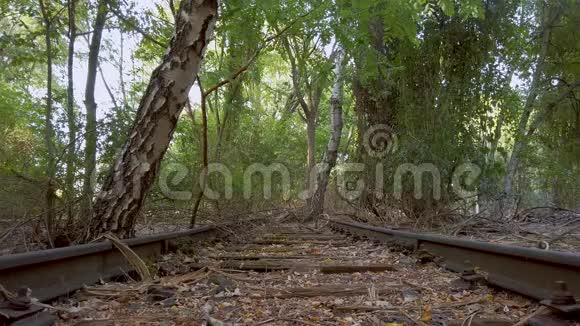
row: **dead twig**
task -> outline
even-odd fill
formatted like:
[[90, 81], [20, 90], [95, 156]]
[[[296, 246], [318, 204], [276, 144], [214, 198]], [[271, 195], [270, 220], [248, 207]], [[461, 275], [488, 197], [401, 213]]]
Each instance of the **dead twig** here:
[[467, 301], [452, 303], [447, 303], [439, 305], [433, 307], [433, 310], [440, 309], [456, 308], [468, 305], [480, 303], [486, 300], [484, 299], [486, 298], [478, 298], [478, 299]]
[[168, 279], [164, 282], [167, 285], [190, 284], [195, 284], [209, 276], [213, 271], [213, 270], [206, 266], [194, 272], [183, 275], [176, 276]]
[[265, 320], [256, 324], [256, 326], [263, 325], [274, 322], [275, 320], [276, 322], [276, 318], [271, 318], [266, 320]]
[[212, 317], [211, 316], [211, 312], [212, 314], [214, 308], [212, 304], [208, 303], [207, 303], [202, 307], [203, 315], [204, 315], [202, 321], [201, 326], [228, 326], [229, 324], [219, 320]]
[[429, 291], [433, 293], [437, 292], [433, 289], [417, 284], [414, 283], [407, 280], [402, 280], [402, 283], [406, 284], [413, 287], [423, 290]]
[[471, 326], [472, 323], [476, 315], [479, 314], [479, 311], [476, 311], [471, 314], [462, 322], [461, 326]]
[[518, 322], [513, 325], [514, 326], [521, 326], [526, 325], [529, 320], [534, 317], [547, 311], [549, 310], [545, 306], [541, 306], [532, 313], [522, 319]]
[[560, 240], [565, 236], [577, 230], [580, 230], [580, 224], [576, 225], [563, 232], [558, 235], [555, 236], [546, 241], [548, 245], [552, 244]]
[[399, 309], [399, 312], [409, 319], [412, 322], [418, 325], [423, 326], [427, 326], [426, 324], [419, 320], [416, 320], [404, 310], [403, 309]]

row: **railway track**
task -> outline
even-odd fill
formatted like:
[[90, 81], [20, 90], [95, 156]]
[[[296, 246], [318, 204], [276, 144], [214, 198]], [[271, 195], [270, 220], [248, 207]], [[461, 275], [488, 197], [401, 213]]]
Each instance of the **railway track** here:
[[[580, 255], [506, 246], [379, 228], [366, 225], [330, 220], [325, 230], [316, 230], [299, 224], [267, 225], [253, 230], [257, 237], [212, 245], [207, 240], [220, 240], [224, 235], [217, 226], [207, 226], [189, 231], [128, 240], [128, 244], [144, 259], [157, 259], [168, 252], [174, 241], [189, 238], [188, 246], [193, 246], [193, 242], [207, 242], [201, 250], [184, 264], [184, 257], [174, 257], [180, 270], [200, 284], [188, 284], [196, 294], [176, 292], [164, 299], [180, 307], [189, 305], [201, 314], [195, 315], [168, 314], [165, 305], [155, 305], [156, 315], [137, 314], [146, 318], [169, 319], [173, 324], [190, 325], [192, 320], [201, 321], [226, 319], [244, 325], [266, 324], [275, 325], [345, 325], [356, 324], [349, 315], [356, 311], [366, 325], [364, 312], [389, 313], [405, 308], [413, 312], [414, 316], [402, 315], [402, 319], [418, 319], [424, 313], [405, 292], [410, 286], [414, 297], [419, 292], [421, 306], [430, 304], [445, 313], [449, 307], [463, 306], [463, 301], [437, 305], [438, 292], [450, 291], [449, 280], [456, 279], [472, 284], [491, 284], [539, 300], [561, 313], [579, 312], [578, 304], [569, 300], [580, 293]], [[34, 297], [47, 301], [94, 283], [126, 274], [132, 269], [108, 242], [18, 255], [0, 257], [0, 283], [12, 291], [23, 285], [30, 287]], [[33, 318], [38, 325], [50, 325], [50, 321], [41, 321], [47, 316], [37, 314], [43, 308], [31, 307], [31, 311], [0, 309], [6, 323]], [[113, 325], [131, 325], [136, 319], [128, 311], [119, 308]], [[478, 304], [490, 306], [499, 304], [492, 300], [480, 300], [482, 295], [493, 292], [484, 285], [477, 285]], [[414, 251], [414, 257], [409, 263], [399, 251], [391, 252], [392, 246]], [[458, 274], [443, 274], [433, 263], [421, 264], [423, 260], [433, 260]], [[256, 315], [251, 319], [242, 313], [247, 305], [265, 308], [251, 311]], [[127, 291], [131, 300], [149, 296], [148, 292], [132, 297], [136, 292]], [[556, 284], [567, 284], [568, 291], [555, 290]], [[287, 308], [297, 300], [306, 308]], [[212, 301], [218, 302], [210, 312], [203, 309]], [[176, 275], [161, 280], [162, 285], [176, 279]], [[434, 275], [445, 275], [440, 283]], [[402, 300], [398, 308], [391, 305]], [[65, 324], [76, 325], [73, 319]], [[325, 313], [330, 309], [332, 316]]]
[[442, 236], [401, 231], [371, 226], [369, 225], [331, 220], [328, 226], [334, 230], [386, 244], [393, 245], [417, 251], [421, 250], [441, 258], [440, 263], [448, 269], [461, 274], [467, 279], [483, 279], [496, 286], [533, 298], [564, 312], [580, 312], [580, 305], [573, 303], [568, 299], [569, 304], [564, 304], [557, 297], [562, 296], [564, 291], [574, 297], [580, 297], [580, 255], [573, 253], [549, 251], [539, 249], [509, 246]]

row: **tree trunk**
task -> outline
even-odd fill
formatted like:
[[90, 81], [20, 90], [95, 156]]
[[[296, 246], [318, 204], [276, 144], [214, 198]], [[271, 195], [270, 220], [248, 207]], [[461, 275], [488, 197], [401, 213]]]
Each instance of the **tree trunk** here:
[[73, 71], [76, 31], [75, 11], [76, 5], [76, 0], [69, 0], [68, 2], [69, 36], [67, 67], [68, 82], [67, 87], [67, 114], [68, 136], [69, 141], [68, 146], [65, 183], [66, 187], [65, 195], [67, 208], [67, 213], [69, 222], [72, 221], [73, 216], [72, 207], [72, 201], [74, 197], [74, 177], [76, 153], [76, 117], [74, 109], [74, 96]]
[[312, 220], [324, 212], [324, 204], [326, 191], [331, 171], [337, 163], [338, 150], [341, 139], [343, 123], [342, 110], [342, 81], [343, 59], [341, 50], [338, 50], [335, 68], [335, 79], [330, 99], [331, 107], [331, 120], [332, 132], [327, 146], [327, 150], [322, 161], [322, 167], [317, 176], [317, 187], [310, 204], [310, 214], [309, 219]]
[[[291, 65], [291, 74], [293, 90], [294, 95], [302, 111], [301, 117], [307, 126], [307, 170], [305, 176], [305, 183], [308, 189], [312, 189], [314, 185], [311, 184], [310, 176], [316, 164], [316, 125], [318, 114], [318, 106], [320, 99], [320, 95], [322, 91], [322, 85], [319, 83], [312, 83], [304, 82], [309, 86], [315, 85], [315, 89], [309, 89], [307, 90], [311, 96], [308, 99], [308, 104], [305, 98], [300, 87], [301, 83], [301, 75], [308, 75], [304, 70], [306, 69], [303, 64], [299, 66], [288, 37], [283, 37], [282, 42]], [[310, 205], [311, 198], [308, 197], [307, 204]], [[282, 33], [278, 30], [278, 34]]]
[[316, 119], [312, 115], [307, 117], [307, 164], [308, 170], [307, 177], [312, 171], [316, 165]]
[[198, 83], [201, 95], [201, 102], [202, 124], [202, 165], [203, 163], [202, 172], [202, 178], [200, 186], [200, 190], [197, 195], [196, 200], [193, 207], [192, 214], [190, 222], [190, 228], [194, 228], [196, 224], [198, 210], [204, 195], [206, 186], [208, 181], [207, 179], [208, 175], [207, 171], [208, 165], [208, 131], [207, 110], [206, 106], [207, 102], [207, 96], [202, 86], [200, 79], [198, 77]]
[[55, 180], [54, 180], [56, 171], [55, 148], [53, 143], [54, 129], [52, 122], [53, 106], [52, 81], [53, 76], [52, 63], [52, 42], [51, 37], [52, 23], [50, 19], [49, 13], [45, 5], [44, 0], [39, 0], [43, 20], [45, 27], [45, 43], [47, 55], [47, 77], [46, 81], [47, 85], [47, 91], [45, 115], [45, 131], [44, 135], [45, 145], [47, 149], [47, 164], [46, 171], [47, 181], [45, 199], [46, 207], [45, 220], [45, 224], [47, 231], [47, 237], [51, 247], [54, 247], [52, 240], [53, 229], [55, 218]]
[[124, 60], [124, 34], [122, 30], [120, 30], [120, 56], [118, 69], [119, 71], [119, 81], [122, 97], [122, 105], [120, 105], [124, 108], [128, 106], [127, 100], [127, 96], [124, 79], [124, 68], [123, 64]]
[[95, 88], [98, 65], [102, 34], [106, 20], [107, 8], [105, 0], [98, 1], [98, 8], [97, 13], [93, 27], [93, 31], [88, 56], [88, 69], [85, 93], [86, 121], [85, 137], [86, 141], [85, 146], [85, 164], [83, 192], [84, 200], [84, 210], [90, 212], [93, 194], [93, 188], [92, 179], [96, 166], [96, 155], [98, 134], [97, 129], [97, 118], [96, 120], [97, 105], [95, 101]]
[[169, 145], [182, 110], [188, 98], [188, 94], [200, 68], [203, 54], [211, 35], [217, 18], [218, 0], [194, 1], [190, 0], [181, 2], [174, 36], [160, 66], [154, 70], [148, 86], [142, 99], [128, 139], [116, 161], [94, 204], [94, 213], [87, 239], [91, 239], [105, 232], [112, 232], [121, 237], [133, 236], [135, 220], [140, 211], [146, 196], [154, 181], [161, 161]]
[[[190, 228], [194, 228], [196, 223], [198, 210], [204, 195], [209, 180], [207, 180], [208, 176], [208, 133], [207, 108], [208, 102], [211, 108], [211, 103], [207, 100], [212, 93], [216, 93], [221, 87], [229, 84], [235, 81], [244, 73], [248, 70], [250, 66], [255, 60], [262, 50], [262, 46], [259, 46], [258, 48], [250, 58], [245, 65], [240, 68], [229, 77], [221, 81], [204, 91], [204, 89], [199, 78], [197, 79], [201, 95], [202, 127], [202, 141], [203, 160], [202, 181], [201, 188], [194, 203], [190, 224]], [[219, 115], [216, 104], [215, 113], [216, 111], [217, 135], [218, 137], [216, 146], [215, 159], [219, 161], [222, 138], [227, 119], [227, 114], [224, 118], [224, 122], [223, 129], [220, 123]], [[192, 122], [194, 117], [193, 113], [191, 111]], [[216, 206], [219, 208], [216, 201]]]
[[533, 111], [535, 102], [539, 92], [547, 54], [550, 45], [551, 33], [553, 25], [558, 19], [560, 13], [557, 9], [553, 14], [548, 8], [548, 12], [543, 19], [542, 26], [542, 36], [537, 64], [533, 74], [528, 96], [526, 100], [523, 113], [520, 119], [518, 133], [515, 140], [514, 145], [507, 167], [504, 182], [504, 192], [509, 198], [513, 193], [513, 181], [516, 174], [519, 163], [519, 159], [522, 152], [526, 146], [526, 133], [529, 119]]

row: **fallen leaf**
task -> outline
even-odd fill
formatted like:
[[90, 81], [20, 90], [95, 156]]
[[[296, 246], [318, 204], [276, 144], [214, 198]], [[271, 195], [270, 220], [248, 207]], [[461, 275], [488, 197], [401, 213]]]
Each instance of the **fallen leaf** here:
[[428, 305], [424, 307], [421, 313], [420, 321], [427, 322], [432, 320], [432, 313], [431, 306]]

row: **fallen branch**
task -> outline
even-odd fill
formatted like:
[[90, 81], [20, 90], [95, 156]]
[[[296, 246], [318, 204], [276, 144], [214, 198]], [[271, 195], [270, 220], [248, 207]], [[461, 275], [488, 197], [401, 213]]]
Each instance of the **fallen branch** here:
[[[232, 261], [228, 261], [216, 265], [221, 269], [225, 269], [243, 271], [247, 271], [249, 270], [263, 272], [276, 271], [283, 270], [287, 270], [292, 267], [288, 265], [259, 263], [238, 262]], [[208, 265], [204, 263], [193, 263], [187, 265], [189, 268], [197, 270], [204, 268]]]
[[435, 306], [431, 309], [435, 310], [438, 309], [442, 309], [455, 308], [473, 304], [481, 303], [481, 302], [485, 301], [485, 298], [478, 298], [478, 299], [467, 301], [452, 303], [447, 303]]
[[[217, 265], [221, 269], [230, 269], [242, 271], [252, 270], [253, 271], [264, 272], [286, 270], [294, 269], [303, 271], [318, 270], [324, 274], [368, 272], [398, 271], [397, 269], [390, 265], [382, 264], [358, 265], [339, 265], [317, 264], [285, 264], [281, 262], [259, 261], [225, 261]], [[207, 263], [192, 263], [187, 266], [192, 269], [199, 270], [203, 269], [207, 267]]]
[[345, 240], [345, 238], [341, 236], [325, 234], [288, 234], [286, 235], [266, 235], [262, 236], [262, 241], [282, 241], [287, 240], [285, 241], [300, 240], [322, 240], [320, 241], [329, 240]]
[[351, 245], [350, 243], [343, 241], [338, 241], [334, 242], [331, 240], [327, 241], [317, 240], [308, 241], [294, 240], [257, 240], [249, 243], [253, 244], [262, 245], [284, 245], [299, 244], [303, 245], [307, 244], [330, 245], [334, 246], [343, 245]]
[[[268, 295], [272, 298], [305, 298], [323, 296], [335, 296], [346, 297], [364, 295], [368, 294], [368, 286], [363, 287], [347, 288], [343, 285], [327, 285], [325, 286], [307, 288], [299, 288], [277, 289], [265, 289], [265, 292], [278, 292]], [[398, 290], [391, 288], [381, 288], [376, 290], [377, 295], [381, 295], [390, 294], [394, 292], [398, 292]]]
[[403, 283], [419, 289], [422, 290], [429, 291], [435, 293], [436, 291], [428, 287], [422, 286], [423, 285], [416, 284], [407, 280], [402, 280]]
[[397, 269], [391, 265], [381, 264], [372, 264], [368, 265], [321, 265], [319, 268], [322, 274], [326, 274], [341, 273], [374, 272], [393, 271], [397, 271]]
[[259, 278], [253, 278], [249, 277], [237, 276], [237, 275], [225, 272], [225, 271], [213, 268], [208, 268], [211, 270], [210, 271], [227, 276], [227, 277], [237, 281], [250, 282], [261, 282], [267, 280], [274, 280], [279, 279], [286, 278], [286, 276], [282, 275], [274, 277], [271, 276], [267, 277], [268, 276], [263, 276]]
[[[334, 310], [342, 312], [348, 312], [359, 311], [363, 312], [382, 311], [388, 311], [397, 312], [402, 309], [407, 310], [415, 310], [420, 309], [420, 307], [408, 306], [401, 307], [389, 306], [379, 306], [357, 305], [340, 305], [338, 306], [334, 306], [333, 309]], [[449, 303], [438, 305], [433, 307], [432, 310], [444, 309], [455, 308], [468, 305], [479, 303], [486, 300], [483, 298], [479, 298], [475, 300], [453, 303]]]
[[89, 295], [93, 296], [106, 297], [132, 297], [139, 296], [147, 286], [142, 284], [137, 284], [128, 287], [108, 288], [93, 286], [83, 286], [83, 293]]
[[163, 282], [166, 285], [193, 284], [197, 283], [209, 276], [213, 272], [206, 266], [192, 273], [176, 276], [168, 279]]
[[293, 260], [302, 259], [319, 258], [323, 256], [319, 255], [306, 255], [298, 256], [294, 255], [290, 256], [264, 256], [254, 255], [250, 256], [234, 255], [225, 255], [211, 256], [211, 255], [206, 257], [210, 259], [221, 260]]
[[[338, 306], [334, 306], [332, 309], [338, 312], [364, 312], [383, 311], [398, 312], [401, 307], [387, 306], [377, 306], [355, 305], [340, 305]], [[403, 308], [406, 309], [418, 309], [418, 307]]]

